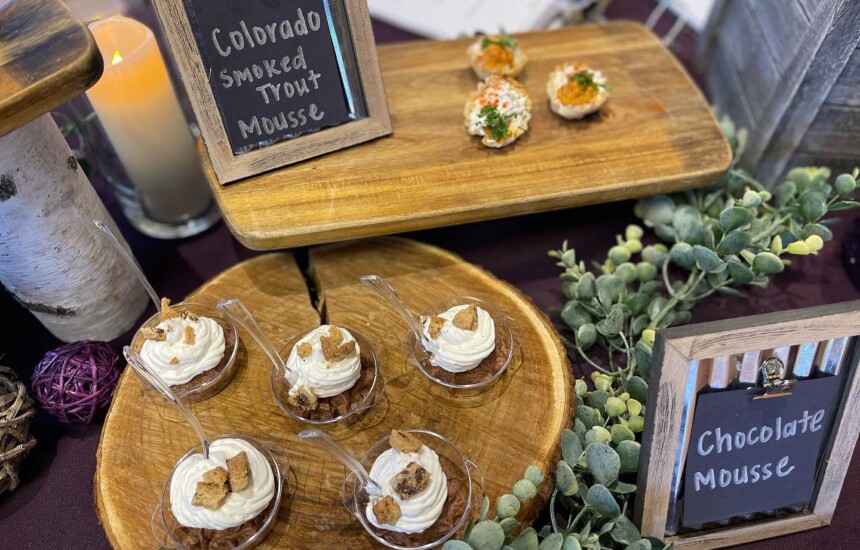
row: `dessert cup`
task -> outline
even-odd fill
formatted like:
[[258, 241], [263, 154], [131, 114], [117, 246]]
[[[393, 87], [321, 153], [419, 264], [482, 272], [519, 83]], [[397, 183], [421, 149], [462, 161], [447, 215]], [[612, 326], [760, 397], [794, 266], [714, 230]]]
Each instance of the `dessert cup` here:
[[[478, 467], [461, 453], [450, 441], [440, 435], [430, 431], [420, 430], [402, 430], [413, 435], [437, 454], [448, 481], [448, 498], [439, 519], [430, 527], [423, 532], [410, 535], [375, 527], [366, 516], [366, 508], [369, 498], [364, 486], [352, 472], [348, 474], [342, 486], [342, 504], [350, 514], [354, 515], [370, 536], [386, 547], [398, 550], [423, 550], [440, 546], [460, 530], [465, 524], [473, 509], [479, 508], [479, 504], [482, 500], [483, 475]], [[379, 455], [390, 448], [389, 434], [372, 446], [359, 462], [368, 472]]]
[[421, 315], [426, 316], [436, 315], [458, 305], [473, 303], [487, 312], [494, 321], [496, 334], [496, 344], [493, 352], [472, 370], [460, 373], [451, 373], [430, 363], [431, 355], [412, 331], [407, 335], [407, 343], [412, 362], [429, 378], [440, 385], [457, 390], [482, 391], [502, 376], [510, 363], [515, 349], [515, 344], [509, 318], [495, 307], [487, 302], [477, 298], [468, 296], [452, 296], [426, 309]]
[[[274, 368], [270, 370], [270, 387], [276, 403], [286, 415], [299, 422], [322, 427], [339, 427], [348, 423], [358, 417], [362, 412], [372, 408], [380, 402], [384, 395], [384, 381], [379, 371], [377, 356], [373, 348], [366, 338], [352, 328], [336, 325], [350, 333], [356, 341], [360, 350], [360, 357], [362, 374], [353, 388], [333, 397], [320, 399], [321, 403], [334, 405], [334, 400], [348, 393], [352, 406], [344, 413], [331, 416], [317, 411], [302, 412], [287, 402], [290, 385], [283, 372]], [[292, 350], [306, 334], [302, 334], [288, 342], [280, 355], [286, 361]]]
[[[237, 550], [247, 550], [255, 547], [265, 539], [275, 526], [284, 490], [284, 485], [288, 469], [286, 454], [280, 447], [272, 443], [262, 442], [249, 437], [238, 435], [223, 435], [210, 440], [210, 442], [228, 438], [244, 440], [261, 452], [268, 462], [273, 472], [275, 483], [275, 491], [271, 501], [266, 509], [255, 517], [240, 526], [226, 530], [234, 533], [237, 544], [228, 547]], [[158, 545], [179, 550], [196, 550], [202, 546], [195, 544], [189, 546], [182, 541], [201, 532], [211, 539], [213, 530], [205, 529], [189, 528], [179, 525], [172, 513], [170, 503], [170, 485], [178, 464], [191, 455], [202, 451], [200, 445], [196, 445], [185, 453], [175, 464], [163, 487], [161, 499], [151, 518], [151, 528]], [[217, 546], [220, 548], [229, 546]]]
[[[199, 401], [215, 395], [229, 383], [238, 369], [238, 365], [235, 361], [238, 349], [238, 337], [235, 324], [229, 316], [207, 303], [206, 297], [193, 297], [189, 300], [170, 307], [178, 311], [188, 311], [198, 316], [211, 318], [223, 329], [225, 344], [224, 355], [215, 367], [199, 374], [186, 383], [170, 387], [178, 397], [186, 401]], [[146, 321], [136, 333], [131, 342], [131, 348], [139, 354], [145, 341], [141, 328], [155, 328], [160, 322], [160, 313], [156, 313]], [[142, 384], [151, 389], [152, 385], [135, 371], [135, 375]]]

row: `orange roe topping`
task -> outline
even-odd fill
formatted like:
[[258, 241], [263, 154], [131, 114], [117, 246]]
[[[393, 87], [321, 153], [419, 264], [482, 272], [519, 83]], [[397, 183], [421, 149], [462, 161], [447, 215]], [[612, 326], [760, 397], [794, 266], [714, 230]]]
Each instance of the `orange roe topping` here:
[[584, 105], [594, 100], [598, 96], [598, 91], [589, 86], [584, 88], [577, 82], [573, 81], [569, 81], [557, 91], [556, 95], [562, 104], [570, 106], [573, 105]]
[[513, 61], [513, 53], [508, 49], [496, 43], [492, 43], [482, 50], [482, 59], [485, 66], [492, 71], [500, 71], [511, 65]]
[[498, 107], [499, 105], [499, 95], [500, 89], [494, 86], [486, 86], [481, 93], [478, 99], [481, 105], [490, 105]]

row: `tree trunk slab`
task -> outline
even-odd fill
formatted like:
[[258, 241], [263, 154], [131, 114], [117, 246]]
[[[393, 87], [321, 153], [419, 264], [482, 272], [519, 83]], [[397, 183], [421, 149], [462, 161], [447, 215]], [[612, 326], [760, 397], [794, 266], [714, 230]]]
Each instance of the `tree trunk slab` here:
[[[290, 254], [278, 253], [255, 258], [233, 267], [202, 286], [197, 292], [243, 299], [272, 340], [283, 342], [326, 321], [359, 329], [374, 345], [385, 382], [385, 399], [354, 424], [328, 432], [358, 457], [393, 428], [427, 428], [447, 437], [484, 472], [484, 492], [492, 499], [506, 493], [530, 463], [549, 473], [560, 456], [558, 442], [562, 430], [570, 424], [573, 399], [570, 369], [566, 354], [548, 318], [518, 290], [455, 255], [435, 247], [403, 239], [388, 238], [329, 246], [311, 250], [311, 273], [319, 300], [319, 312], [313, 307], [305, 280]], [[277, 526], [259, 548], [319, 549], [328, 548], [372, 549], [378, 546], [340, 505], [340, 488], [345, 475], [343, 466], [315, 447], [297, 441], [296, 433], [306, 428], [283, 415], [270, 395], [266, 355], [240, 330], [239, 371], [225, 390], [207, 400], [189, 405], [209, 434], [240, 433], [280, 444], [287, 452], [290, 462], [287, 495]], [[95, 485], [96, 508], [112, 546], [119, 548], [147, 547], [152, 539], [149, 520], [159, 500], [163, 485], [175, 461], [196, 442], [192, 430], [168, 404], [142, 386], [128, 368], [121, 380], [104, 427], [99, 449]], [[476, 396], [454, 397], [408, 363], [403, 345], [407, 327], [372, 291], [360, 283], [359, 277], [371, 272], [387, 278], [406, 301], [418, 310], [451, 295], [472, 295], [487, 300], [514, 319], [514, 336], [519, 347], [506, 373], [488, 390]], [[545, 504], [553, 483], [548, 475], [536, 499], [525, 504], [518, 517], [524, 526], [533, 522]]]

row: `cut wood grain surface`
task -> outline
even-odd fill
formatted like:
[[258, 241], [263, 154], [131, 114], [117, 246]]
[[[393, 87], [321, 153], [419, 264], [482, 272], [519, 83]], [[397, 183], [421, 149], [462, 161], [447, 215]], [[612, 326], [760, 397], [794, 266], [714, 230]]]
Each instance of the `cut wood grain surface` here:
[[103, 67], [102, 58], [88, 29], [60, 0], [18, 0], [13, 2], [0, 2], [0, 90], [0, 136], [27, 123], [88, 88], [100, 77]]
[[[666, 192], [708, 184], [719, 178], [729, 165], [731, 153], [703, 97], [670, 52], [645, 27], [631, 22], [612, 23], [517, 35], [530, 60], [521, 79], [534, 103], [530, 130], [512, 146], [490, 151], [465, 132], [462, 107], [478, 82], [464, 54], [470, 40], [400, 44], [379, 47], [379, 57], [394, 130], [394, 135], [221, 187], [207, 166], [211, 185], [229, 226], [242, 243], [253, 249], [269, 249], [440, 226]], [[545, 89], [548, 72], [567, 60], [580, 61], [605, 72], [613, 88], [612, 97], [599, 113], [581, 121], [565, 121], [549, 111]]]
[[[321, 304], [322, 320], [352, 327], [363, 333], [375, 346], [386, 385], [386, 400], [352, 425], [329, 432], [359, 456], [394, 427], [431, 429], [445, 435], [483, 470], [485, 492], [493, 498], [507, 492], [529, 464], [536, 464], [547, 474], [559, 458], [558, 440], [571, 419], [571, 381], [567, 356], [547, 318], [523, 294], [479, 268], [442, 249], [402, 239], [379, 239], [311, 250], [311, 272]], [[260, 548], [318, 549], [329, 548], [369, 549], [378, 546], [338, 504], [344, 467], [315, 448], [297, 441], [296, 433], [304, 428], [280, 413], [269, 391], [265, 354], [240, 331], [239, 369], [235, 379], [217, 396], [190, 406], [209, 434], [242, 433], [277, 443], [286, 449], [291, 465], [289, 507], [282, 508], [277, 527]], [[117, 548], [144, 548], [152, 546], [149, 523], [163, 484], [176, 459], [195, 442], [193, 432], [167, 404], [143, 389], [131, 372], [124, 373], [107, 418], [100, 443], [95, 484], [97, 510], [112, 545]], [[385, 277], [418, 309], [450, 294], [471, 294], [488, 300], [515, 319], [515, 339], [521, 345], [508, 372], [487, 391], [477, 396], [455, 398], [407, 363], [401, 343], [408, 327], [357, 277], [373, 272]], [[321, 317], [311, 304], [305, 280], [289, 254], [270, 254], [239, 264], [204, 285], [198, 292], [242, 299], [271, 338], [282, 342], [319, 324]], [[548, 499], [550, 481], [544, 483], [537, 499], [526, 504], [518, 517], [530, 524]]]

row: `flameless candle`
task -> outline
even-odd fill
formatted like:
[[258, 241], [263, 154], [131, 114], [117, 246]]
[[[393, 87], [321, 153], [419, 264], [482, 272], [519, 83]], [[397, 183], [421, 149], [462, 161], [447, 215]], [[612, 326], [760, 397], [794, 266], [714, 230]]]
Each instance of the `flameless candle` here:
[[212, 197], [199, 163], [198, 155], [152, 31], [140, 22], [119, 15], [92, 23], [90, 27], [104, 60], [103, 77], [86, 93], [131, 181], [136, 188], [145, 213], [152, 219], [159, 222], [177, 224], [200, 215], [211, 205]]

